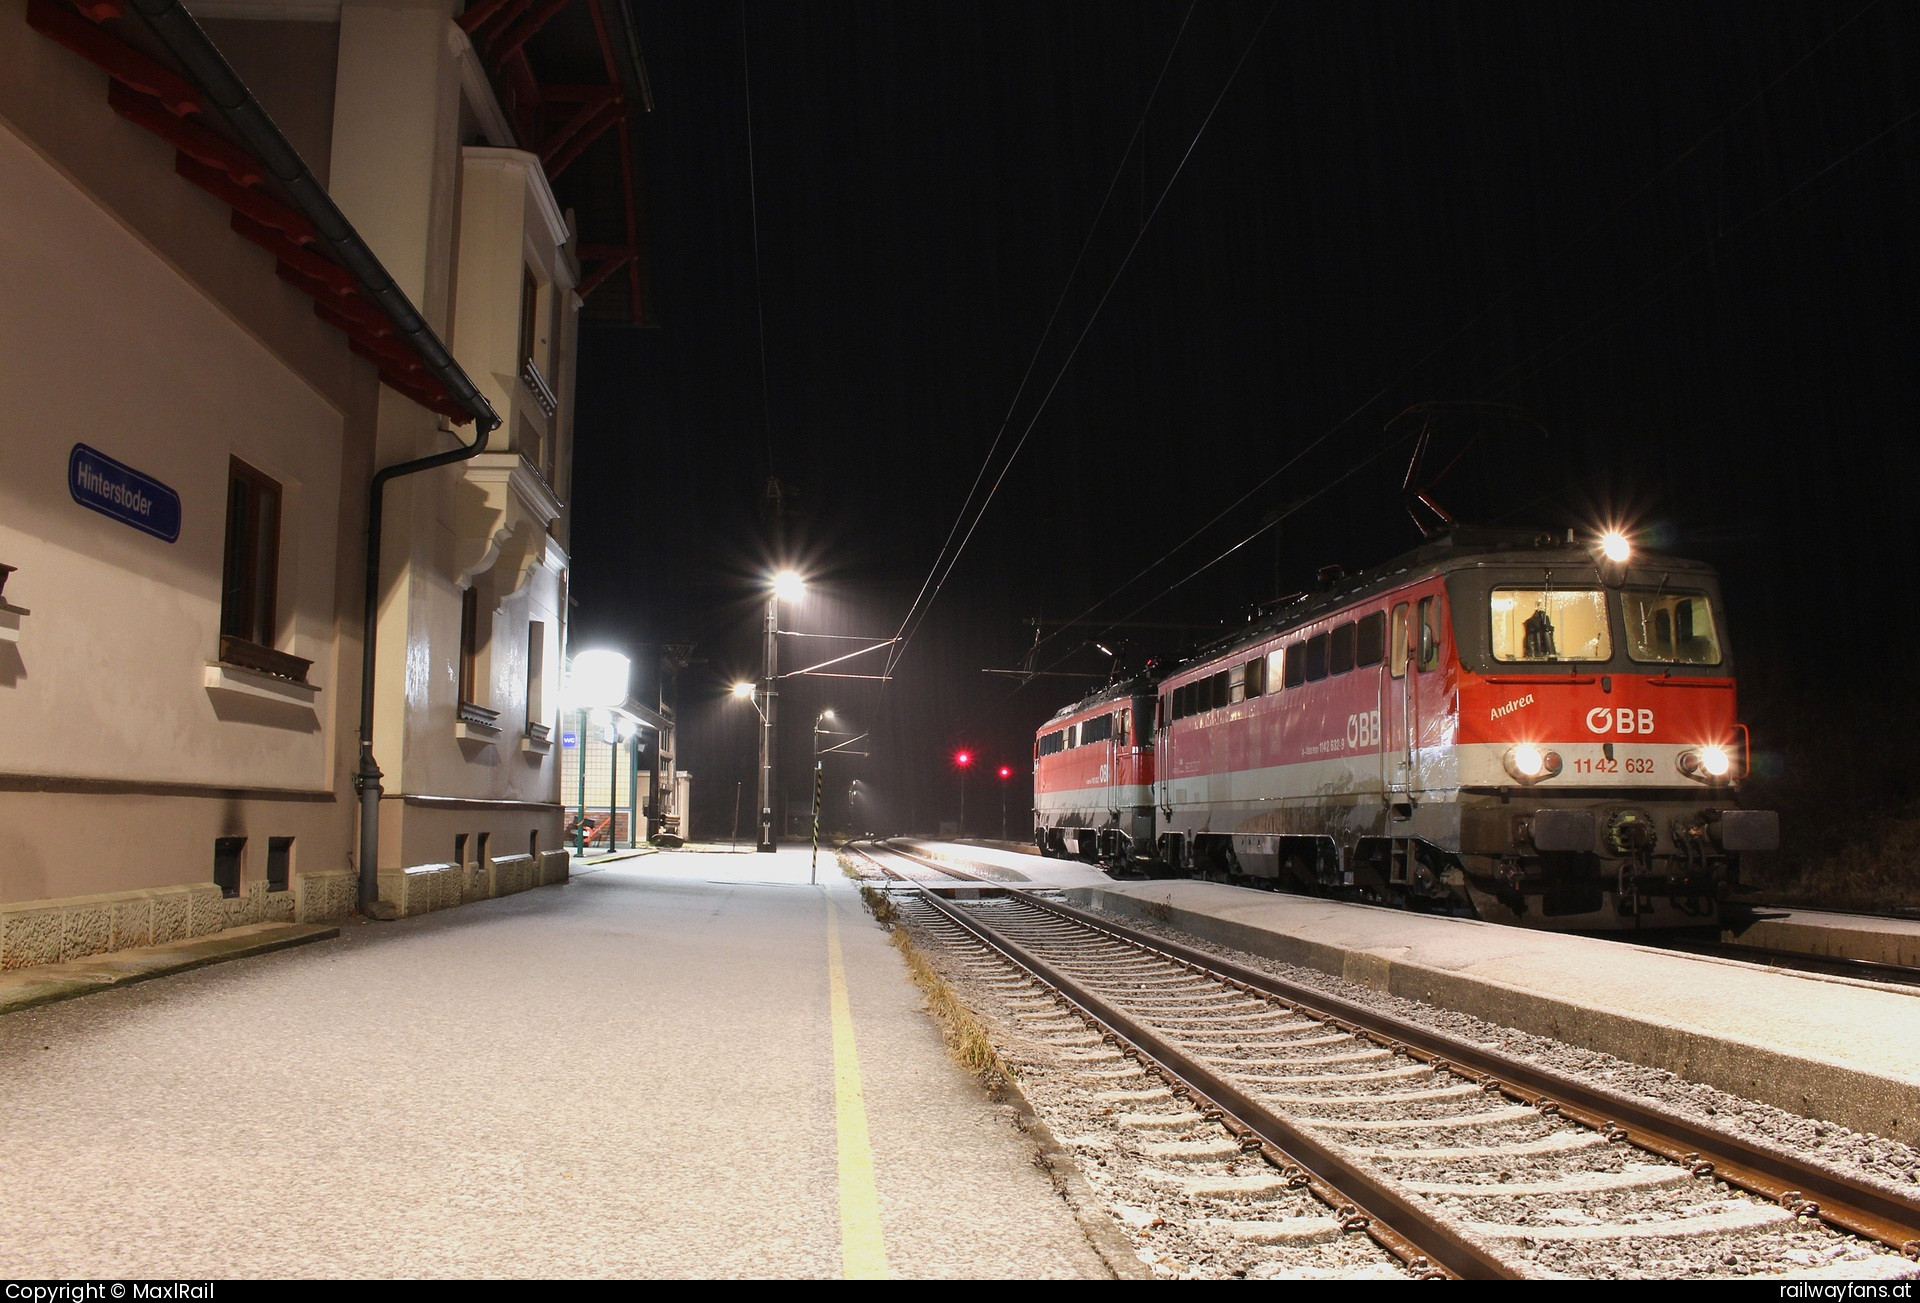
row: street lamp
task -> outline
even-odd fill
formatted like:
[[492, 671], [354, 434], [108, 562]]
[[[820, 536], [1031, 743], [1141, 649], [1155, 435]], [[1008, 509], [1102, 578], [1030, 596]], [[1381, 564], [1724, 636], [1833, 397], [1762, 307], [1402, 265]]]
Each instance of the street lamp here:
[[775, 786], [773, 733], [777, 702], [778, 607], [782, 600], [795, 601], [804, 593], [804, 583], [797, 573], [784, 569], [771, 577], [764, 622], [764, 644], [763, 677], [759, 695], [765, 701], [755, 703], [761, 717], [759, 798], [760, 802], [760, 832], [756, 851], [770, 853], [776, 850], [773, 803]]
[[967, 750], [961, 750], [955, 753], [954, 762], [959, 769], [961, 780], [960, 787], [961, 791], [960, 814], [958, 829], [959, 836], [963, 838], [966, 834], [965, 823], [966, 791], [966, 778], [973, 760], [973, 754]]

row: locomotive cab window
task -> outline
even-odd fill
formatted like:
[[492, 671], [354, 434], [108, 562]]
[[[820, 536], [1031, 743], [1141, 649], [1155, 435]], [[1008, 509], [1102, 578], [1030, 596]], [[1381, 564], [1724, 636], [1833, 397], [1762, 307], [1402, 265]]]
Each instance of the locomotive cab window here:
[[1720, 664], [1721, 654], [1705, 594], [1628, 588], [1621, 595], [1628, 655], [1636, 662], [1711, 665]]
[[1605, 593], [1598, 589], [1495, 588], [1490, 598], [1493, 659], [1508, 662], [1571, 661], [1605, 661], [1613, 656]]
[[1391, 610], [1391, 641], [1389, 663], [1389, 673], [1396, 678], [1403, 677], [1406, 673], [1409, 657], [1409, 603], [1398, 603]]

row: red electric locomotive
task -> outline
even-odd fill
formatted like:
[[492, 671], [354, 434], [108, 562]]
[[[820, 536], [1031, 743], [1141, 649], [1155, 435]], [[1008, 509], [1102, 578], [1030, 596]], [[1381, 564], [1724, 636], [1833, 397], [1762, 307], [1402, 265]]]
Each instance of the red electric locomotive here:
[[1748, 762], [1717, 580], [1709, 566], [1676, 558], [1632, 555], [1625, 538], [1611, 534], [1596, 547], [1529, 531], [1456, 528], [1375, 571], [1333, 582], [1168, 673], [1159, 684], [1152, 785], [1153, 862], [1167, 870], [1532, 926], [1584, 930], [1711, 921], [1738, 881], [1739, 855], [1777, 845], [1776, 815], [1738, 807], [1734, 792]]
[[1121, 865], [1150, 853], [1155, 840], [1152, 737], [1156, 706], [1153, 684], [1144, 678], [1104, 689], [1056, 713], [1040, 730], [1035, 741], [1035, 841], [1043, 854]]

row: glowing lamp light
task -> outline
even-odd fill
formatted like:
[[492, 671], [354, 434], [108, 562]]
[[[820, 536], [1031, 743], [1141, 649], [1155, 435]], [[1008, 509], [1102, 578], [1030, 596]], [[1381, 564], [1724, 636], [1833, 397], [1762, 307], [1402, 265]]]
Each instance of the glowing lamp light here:
[[1600, 541], [1600, 550], [1606, 560], [1615, 564], [1624, 564], [1629, 560], [1632, 554], [1631, 544], [1624, 534], [1617, 531], [1609, 531], [1603, 535]]
[[955, 764], [963, 768], [967, 767], [971, 764], [973, 759], [972, 755], [969, 751], [963, 750], [956, 753], [954, 758]]
[[783, 570], [773, 575], [772, 584], [775, 597], [783, 601], [795, 601], [803, 595], [805, 588], [804, 582], [798, 573], [789, 570]]
[[732, 685], [731, 694], [735, 699], [750, 699], [756, 691], [756, 685], [751, 682], [738, 682]]
[[629, 693], [630, 659], [621, 653], [605, 650], [590, 650], [578, 653], [573, 657], [568, 692], [575, 705], [589, 707], [609, 707], [621, 704]]
[[1726, 750], [1718, 746], [1706, 746], [1699, 753], [1699, 763], [1702, 770], [1710, 776], [1716, 778], [1726, 777], [1731, 767], [1731, 760]]
[[1521, 743], [1512, 750], [1512, 765], [1519, 774], [1526, 777], [1537, 777], [1545, 770], [1546, 764], [1544, 754], [1535, 746], [1529, 743]]
[[1003, 780], [1009, 779], [1012, 774], [1011, 768], [1003, 765], [999, 768], [998, 773], [999, 777]]

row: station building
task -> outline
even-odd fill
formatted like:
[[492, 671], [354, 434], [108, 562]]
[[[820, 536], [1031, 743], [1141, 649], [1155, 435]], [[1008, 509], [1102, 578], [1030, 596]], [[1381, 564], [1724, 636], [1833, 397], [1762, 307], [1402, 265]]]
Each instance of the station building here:
[[[0, 967], [21, 967], [268, 921], [336, 918], [354, 907], [359, 837], [356, 789], [369, 485], [376, 469], [470, 443], [475, 426], [371, 310], [139, 15], [119, 0], [0, 0], [0, 382], [11, 397], [0, 477]], [[557, 716], [566, 631], [573, 366], [582, 297], [635, 255], [603, 248], [583, 281], [575, 216], [554, 197], [551, 129], [500, 94], [527, 56], [447, 1], [210, 0], [187, 8], [503, 421], [481, 456], [388, 483], [378, 583], [374, 750], [384, 774], [378, 877], [382, 913], [413, 913], [565, 878]], [[609, 54], [603, 108], [625, 102]]]

